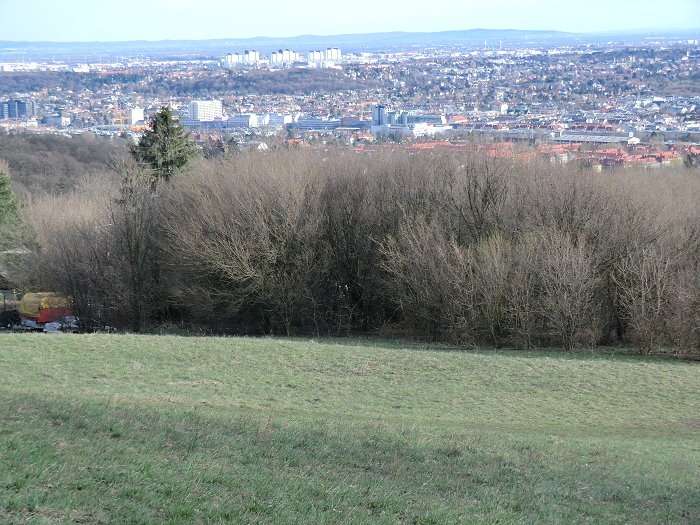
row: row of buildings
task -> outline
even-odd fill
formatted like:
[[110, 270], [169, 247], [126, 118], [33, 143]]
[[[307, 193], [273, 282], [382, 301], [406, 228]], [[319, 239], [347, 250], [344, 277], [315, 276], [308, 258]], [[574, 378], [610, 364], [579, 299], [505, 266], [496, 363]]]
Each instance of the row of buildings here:
[[[500, 159], [515, 159], [530, 161], [538, 158], [547, 160], [554, 164], [575, 164], [599, 172], [611, 168], [638, 168], [649, 169], [683, 165], [688, 157], [700, 157], [700, 146], [673, 146], [628, 144], [609, 147], [590, 148], [584, 143], [551, 144], [545, 143], [532, 147], [524, 147], [513, 142], [476, 143], [469, 141], [446, 141], [426, 141], [405, 145], [409, 151], [459, 151], [478, 152], [488, 157]], [[367, 151], [368, 147], [359, 147], [357, 151]]]
[[224, 113], [222, 100], [193, 100], [188, 105], [185, 110], [181, 112], [181, 122], [188, 128], [201, 131], [211, 131], [237, 128], [252, 129], [266, 127], [280, 128], [293, 122], [295, 118], [291, 115], [286, 115], [274, 113], [259, 114], [253, 113], [237, 113], [229, 116]]
[[390, 110], [384, 105], [377, 105], [372, 108], [372, 121], [350, 117], [342, 118], [328, 118], [309, 116], [298, 114], [292, 115], [243, 113], [227, 116], [224, 112], [222, 100], [194, 100], [189, 103], [186, 111], [182, 112], [183, 124], [191, 129], [210, 130], [233, 128], [255, 128], [266, 127], [281, 128], [286, 126], [291, 131], [300, 133], [313, 132], [331, 132], [339, 129], [345, 133], [355, 131], [370, 131], [374, 136], [415, 137], [432, 136], [452, 130], [444, 115]]
[[36, 114], [36, 104], [31, 100], [9, 100], [5, 101], [0, 101], [0, 120], [14, 119], [15, 120], [24, 120], [33, 118]]
[[221, 61], [222, 66], [229, 68], [252, 66], [257, 66], [261, 61], [261, 56], [259, 52], [254, 50], [246, 50], [241, 53], [232, 53], [224, 56]]
[[342, 51], [338, 48], [329, 48], [325, 50], [315, 50], [309, 52], [305, 55], [289, 49], [282, 49], [272, 52], [269, 57], [262, 56], [260, 52], [255, 50], [246, 50], [240, 53], [231, 53], [224, 56], [221, 60], [221, 65], [225, 68], [229, 69], [258, 67], [266, 65], [273, 68], [279, 68], [290, 67], [297, 64], [312, 67], [334, 67], [341, 63], [343, 58]]

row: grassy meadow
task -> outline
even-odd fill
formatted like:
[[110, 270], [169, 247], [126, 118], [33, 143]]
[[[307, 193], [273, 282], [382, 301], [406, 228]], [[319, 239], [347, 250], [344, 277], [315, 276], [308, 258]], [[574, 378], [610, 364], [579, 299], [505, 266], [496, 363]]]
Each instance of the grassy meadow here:
[[633, 524], [700, 523], [700, 364], [606, 353], [567, 353], [488, 351], [453, 351], [448, 348], [373, 341], [86, 335], [60, 336], [0, 334], [0, 524], [102, 523], [404, 524], [629, 523]]

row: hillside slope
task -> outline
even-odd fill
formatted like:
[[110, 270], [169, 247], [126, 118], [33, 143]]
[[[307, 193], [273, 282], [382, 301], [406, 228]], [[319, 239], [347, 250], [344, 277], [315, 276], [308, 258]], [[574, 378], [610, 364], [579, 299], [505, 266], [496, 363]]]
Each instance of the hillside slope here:
[[0, 522], [19, 523], [225, 523], [697, 523], [700, 518], [700, 369], [697, 364], [611, 355], [496, 352], [460, 352], [394, 343], [128, 336], [64, 336], [0, 335]]

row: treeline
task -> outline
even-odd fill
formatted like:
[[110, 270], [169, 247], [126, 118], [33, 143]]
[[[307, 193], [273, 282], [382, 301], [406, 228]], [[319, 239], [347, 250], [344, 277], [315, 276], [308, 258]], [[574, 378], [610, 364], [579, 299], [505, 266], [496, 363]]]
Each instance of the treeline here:
[[0, 156], [8, 165], [15, 185], [22, 193], [61, 192], [72, 190], [85, 176], [109, 178], [115, 175], [112, 167], [114, 163], [127, 158], [126, 141], [118, 139], [112, 140], [88, 134], [81, 136], [68, 137], [37, 134], [0, 134]]
[[0, 94], [29, 93], [60, 87], [64, 90], [79, 92], [88, 89], [93, 91], [108, 85], [137, 85], [145, 80], [146, 75], [128, 73], [130, 74], [114, 73], [105, 74], [39, 71], [41, 72], [0, 72]]
[[233, 93], [241, 95], [267, 95], [271, 94], [294, 95], [309, 95], [315, 93], [324, 93], [370, 89], [378, 86], [378, 82], [354, 79], [342, 71], [329, 69], [290, 69], [278, 71], [259, 71], [233, 72], [225, 74], [214, 74], [204, 77], [188, 79], [175, 79], [163, 77], [160, 82], [154, 82], [147, 87], [141, 88], [154, 94], [162, 92], [184, 96], [200, 96], [204, 97], [227, 96]]
[[572, 347], [632, 342], [643, 352], [664, 348], [700, 351], [700, 180], [689, 171], [637, 174], [593, 175], [546, 164], [525, 164], [465, 154], [378, 153], [367, 156], [340, 150], [322, 152], [282, 151], [265, 154], [251, 153], [216, 161], [195, 161], [169, 182], [156, 185], [137, 166], [123, 165], [122, 182], [109, 188], [88, 182], [68, 194], [35, 199], [23, 210], [35, 233], [34, 254], [23, 266], [25, 284], [60, 291], [73, 297], [83, 323], [139, 331], [167, 324], [234, 334], [306, 334], [339, 335], [366, 333], [420, 337], [469, 345]]
[[126, 74], [116, 73], [103, 74], [58, 72], [0, 73], [0, 94], [27, 93], [60, 87], [65, 90], [80, 92], [86, 90], [97, 91], [106, 85], [118, 86], [124, 91], [134, 91], [144, 95], [168, 97], [173, 95], [192, 97], [225, 97], [233, 93], [245, 95], [250, 94], [262, 95], [273, 94], [305, 95], [322, 92], [350, 91], [377, 87], [380, 83], [372, 80], [356, 79], [342, 71], [330, 69], [291, 69], [278, 71], [269, 71], [223, 72], [218, 70], [204, 71], [193, 78], [174, 78], [168, 73], [139, 72]]

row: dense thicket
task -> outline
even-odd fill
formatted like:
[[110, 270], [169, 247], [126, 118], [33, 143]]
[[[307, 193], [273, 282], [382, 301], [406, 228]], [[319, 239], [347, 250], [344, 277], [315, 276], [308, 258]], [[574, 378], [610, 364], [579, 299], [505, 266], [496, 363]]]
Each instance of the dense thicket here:
[[60, 136], [33, 134], [0, 134], [0, 158], [9, 164], [14, 184], [24, 192], [61, 192], [73, 189], [84, 177], [104, 175], [112, 177], [111, 166], [115, 160], [122, 159], [127, 155], [125, 141], [119, 140], [114, 141], [92, 135], [76, 136], [72, 138]]
[[82, 318], [136, 330], [164, 322], [231, 333], [317, 334], [392, 333], [470, 344], [570, 347], [603, 343], [632, 342], [645, 352], [664, 347], [700, 351], [700, 209], [700, 179], [689, 171], [646, 173], [587, 174], [548, 164], [525, 164], [464, 154], [376, 154], [365, 156], [339, 150], [322, 153], [283, 151], [267, 154], [250, 153], [219, 161], [197, 161], [183, 174], [154, 190], [136, 168], [127, 169], [122, 185], [109, 193], [88, 184], [65, 196], [34, 200], [26, 213], [37, 233], [37, 250], [28, 269], [35, 284], [73, 295]]

